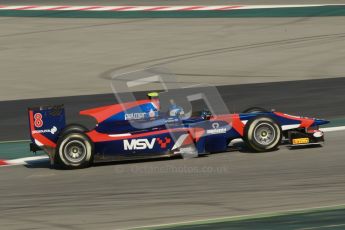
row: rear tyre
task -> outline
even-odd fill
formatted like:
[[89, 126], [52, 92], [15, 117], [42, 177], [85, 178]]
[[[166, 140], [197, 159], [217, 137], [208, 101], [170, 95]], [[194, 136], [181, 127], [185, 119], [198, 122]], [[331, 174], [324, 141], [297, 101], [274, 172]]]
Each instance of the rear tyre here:
[[247, 109], [242, 112], [243, 113], [256, 113], [265, 112], [269, 112], [269, 111], [263, 108], [259, 107], [251, 107]]
[[249, 148], [254, 151], [259, 152], [266, 152], [275, 150], [281, 142], [282, 136], [282, 132], [281, 128], [272, 118], [264, 116], [260, 116], [253, 119], [248, 122], [245, 127], [244, 134], [244, 140]]
[[66, 168], [72, 169], [88, 167], [91, 163], [93, 159], [93, 155], [94, 149], [93, 144], [89, 138], [83, 133], [74, 132], [68, 133], [60, 137], [57, 144], [56, 153], [57, 163]]
[[88, 131], [89, 130], [85, 127], [79, 124], [70, 124], [68, 125], [61, 131], [59, 135], [62, 136], [63, 136], [69, 133], [84, 133]]

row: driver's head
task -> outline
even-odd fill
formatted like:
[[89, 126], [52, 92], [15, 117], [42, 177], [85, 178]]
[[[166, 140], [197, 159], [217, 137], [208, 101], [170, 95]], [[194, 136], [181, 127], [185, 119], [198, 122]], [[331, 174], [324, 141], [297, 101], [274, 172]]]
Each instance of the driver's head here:
[[147, 94], [148, 99], [151, 101], [157, 110], [159, 110], [160, 106], [159, 99], [159, 93], [157, 92], [151, 92]]

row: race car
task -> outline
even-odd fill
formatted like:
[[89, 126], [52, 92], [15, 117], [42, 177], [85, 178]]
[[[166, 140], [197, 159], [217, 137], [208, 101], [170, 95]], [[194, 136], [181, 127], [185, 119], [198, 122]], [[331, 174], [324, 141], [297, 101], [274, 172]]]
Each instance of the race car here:
[[251, 108], [241, 113], [227, 114], [212, 114], [208, 110], [202, 111], [197, 115], [185, 116], [183, 109], [177, 105], [171, 99], [172, 109], [167, 112], [161, 112], [158, 98], [147, 99], [128, 102], [99, 107], [80, 111], [80, 115], [92, 116], [97, 122], [96, 126], [91, 130], [86, 129], [83, 125], [77, 124], [66, 125], [65, 116], [65, 110], [63, 105], [34, 107], [28, 109], [31, 142], [30, 149], [33, 153], [40, 150], [46, 151], [50, 159], [51, 165], [60, 166], [71, 169], [87, 167], [96, 162], [116, 161], [121, 160], [177, 156], [190, 157], [195, 157], [206, 154], [227, 151], [230, 141], [241, 138], [249, 149], [254, 152], [265, 152], [275, 150], [286, 141], [289, 146], [303, 146], [323, 143], [324, 139], [324, 134], [318, 127], [330, 122], [326, 120], [289, 115], [284, 113], [257, 108]]

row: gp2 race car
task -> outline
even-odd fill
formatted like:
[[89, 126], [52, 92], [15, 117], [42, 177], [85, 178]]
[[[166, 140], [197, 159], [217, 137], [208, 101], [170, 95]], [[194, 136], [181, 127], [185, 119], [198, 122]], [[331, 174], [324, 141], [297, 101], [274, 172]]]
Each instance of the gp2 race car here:
[[55, 106], [44, 106], [28, 109], [31, 142], [29, 147], [32, 152], [43, 150], [48, 154], [52, 165], [58, 165], [68, 168], [85, 168], [94, 162], [98, 162], [182, 155], [195, 157], [205, 154], [226, 151], [230, 142], [235, 139], [241, 138], [250, 150], [256, 152], [264, 152], [276, 150], [285, 140], [291, 146], [300, 146], [318, 144], [324, 141], [324, 133], [317, 127], [329, 123], [325, 120], [288, 115], [280, 112], [266, 110], [259, 108], [252, 108], [238, 114], [231, 114], [213, 115], [206, 111], [197, 116], [184, 117], [179, 114], [168, 114], [159, 111], [159, 103], [152, 100], [140, 100], [106, 106], [80, 111], [80, 114], [90, 116], [96, 119], [97, 123], [94, 129], [88, 131], [84, 126], [77, 124], [66, 125], [65, 118], [65, 111], [63, 105]]

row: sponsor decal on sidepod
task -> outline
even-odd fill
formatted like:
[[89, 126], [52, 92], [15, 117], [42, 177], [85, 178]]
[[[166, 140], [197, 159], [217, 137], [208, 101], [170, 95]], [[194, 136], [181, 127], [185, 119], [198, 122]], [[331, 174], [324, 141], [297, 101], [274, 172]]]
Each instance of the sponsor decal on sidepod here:
[[165, 149], [170, 142], [171, 144], [171, 138], [167, 137], [163, 138], [165, 139], [158, 138], [154, 138], [150, 141], [147, 139], [139, 139], [123, 140], [124, 148], [124, 150], [138, 150], [153, 149], [157, 139], [157, 141], [158, 143], [162, 149]]
[[213, 129], [210, 130], [206, 130], [206, 133], [209, 134], [217, 134], [226, 133], [226, 128], [219, 128], [220, 124], [219, 126], [219, 123], [213, 123], [212, 126]]
[[153, 149], [156, 139], [157, 138], [153, 138], [150, 142], [148, 139], [139, 139], [123, 140], [124, 148], [124, 150], [140, 150], [149, 149]]
[[146, 114], [147, 113], [142, 112], [144, 113], [126, 113], [125, 116], [125, 120], [133, 120], [144, 119]]

